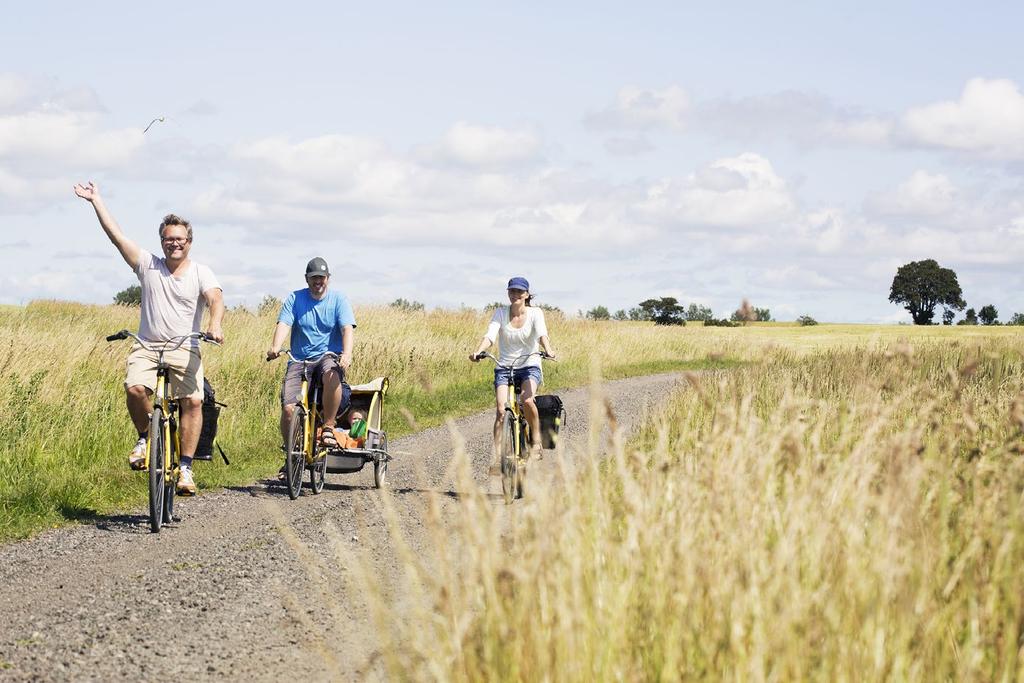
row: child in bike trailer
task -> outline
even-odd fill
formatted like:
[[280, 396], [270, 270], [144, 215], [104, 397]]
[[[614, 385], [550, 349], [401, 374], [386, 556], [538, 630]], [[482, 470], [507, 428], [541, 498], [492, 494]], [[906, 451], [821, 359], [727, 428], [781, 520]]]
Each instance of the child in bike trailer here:
[[289, 424], [296, 404], [302, 400], [298, 395], [301, 387], [303, 366], [299, 361], [317, 358], [329, 351], [339, 355], [337, 360], [326, 355], [316, 365], [311, 377], [313, 387], [317, 381], [322, 381], [323, 428], [319, 438], [323, 446], [336, 449], [340, 444], [334, 430], [338, 417], [348, 409], [350, 402], [350, 392], [344, 376], [351, 363], [356, 323], [351, 306], [346, 295], [338, 290], [329, 290], [330, 272], [326, 261], [318, 256], [307, 263], [305, 276], [307, 288], [292, 292], [282, 305], [269, 350], [266, 355], [268, 361], [277, 358], [285, 341], [290, 339], [290, 351], [295, 360], [289, 362], [282, 385], [281, 400], [282, 409], [280, 426], [283, 444], [287, 442]]
[[[189, 222], [173, 214], [165, 216], [158, 229], [163, 257], [147, 252], [125, 235], [104, 204], [97, 185], [91, 182], [74, 186], [75, 194], [91, 204], [106, 235], [138, 277], [141, 289], [141, 310], [139, 336], [147, 342], [159, 343], [200, 331], [204, 310], [208, 306], [210, 313], [206, 335], [220, 344], [225, 339], [221, 326], [225, 308], [220, 284], [210, 269], [189, 259], [194, 230]], [[203, 370], [198, 341], [193, 342], [163, 356], [171, 369], [169, 378], [173, 397], [177, 400], [181, 413], [180, 431], [181, 439], [180, 472], [176, 487], [180, 495], [193, 495], [196, 491], [191, 465], [202, 429]], [[127, 408], [139, 437], [128, 458], [131, 469], [144, 469], [146, 440], [149, 428], [149, 415], [152, 411], [152, 395], [156, 387], [158, 353], [135, 344], [128, 355], [125, 384]]]
[[[499, 349], [498, 365], [506, 367], [496, 367], [494, 372], [495, 404], [494, 442], [496, 451], [506, 404], [508, 399], [508, 368], [516, 358], [526, 354], [534, 353], [541, 349], [553, 359], [555, 354], [549, 340], [543, 310], [530, 306], [533, 298], [529, 291], [529, 284], [525, 277], [510, 278], [507, 285], [507, 293], [510, 306], [497, 308], [477, 349], [470, 357], [471, 361], [478, 362], [478, 356], [497, 341]], [[525, 416], [530, 427], [531, 441], [530, 456], [539, 456], [541, 449], [541, 436], [538, 411], [535, 402], [535, 395], [543, 379], [540, 357], [535, 355], [519, 362], [513, 371], [514, 382], [521, 383], [521, 397]]]

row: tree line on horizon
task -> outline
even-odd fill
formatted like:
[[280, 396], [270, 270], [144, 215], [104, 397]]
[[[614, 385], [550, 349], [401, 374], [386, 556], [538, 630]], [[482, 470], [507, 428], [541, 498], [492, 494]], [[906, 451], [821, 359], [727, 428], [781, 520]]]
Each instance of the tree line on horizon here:
[[[994, 305], [987, 304], [977, 309], [967, 307], [955, 272], [949, 268], [943, 268], [933, 259], [906, 263], [898, 269], [890, 289], [889, 301], [904, 305], [916, 325], [932, 325], [937, 307], [942, 307], [942, 325], [953, 325], [957, 311], [964, 311], [963, 319], [956, 321], [956, 325], [1000, 325], [998, 311]], [[644, 300], [633, 307], [612, 312], [606, 306], [598, 305], [586, 311], [578, 311], [577, 316], [589, 320], [651, 322], [657, 325], [684, 325], [688, 322], [700, 322], [707, 326], [734, 326], [752, 322], [769, 322], [774, 320], [768, 308], [753, 307], [746, 299], [728, 318], [716, 318], [710, 307], [695, 303], [684, 306], [674, 297], [658, 297]], [[136, 284], [119, 291], [113, 298], [113, 304], [132, 306], [141, 305], [141, 286]], [[425, 311], [425, 304], [399, 297], [387, 305], [408, 312]], [[279, 309], [282, 302], [276, 297], [267, 294], [257, 307], [259, 313]], [[542, 310], [565, 316], [563, 309], [550, 304], [536, 303]], [[1024, 313], [1014, 313], [1005, 325], [1024, 325]], [[814, 325], [818, 322], [810, 316], [802, 315], [795, 321], [801, 325]], [[487, 313], [507, 304], [493, 301], [482, 308]]]

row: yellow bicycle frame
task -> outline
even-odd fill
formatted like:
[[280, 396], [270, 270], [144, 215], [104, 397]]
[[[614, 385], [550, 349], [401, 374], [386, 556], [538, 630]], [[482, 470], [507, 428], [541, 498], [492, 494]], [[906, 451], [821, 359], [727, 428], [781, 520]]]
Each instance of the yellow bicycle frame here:
[[308, 393], [309, 385], [309, 381], [306, 375], [306, 370], [304, 367], [303, 377], [301, 385], [300, 394], [302, 398], [301, 405], [304, 411], [306, 424], [304, 431], [304, 439], [303, 450], [305, 459], [307, 464], [312, 464], [314, 460], [314, 452], [315, 440], [314, 427], [317, 421], [317, 408], [315, 403], [310, 407]]
[[513, 382], [509, 384], [509, 395], [506, 401], [506, 409], [510, 410], [514, 418], [513, 423], [514, 454], [517, 458], [521, 458], [522, 451], [521, 426], [524, 421], [520, 408], [518, 393]]
[[[165, 418], [163, 425], [163, 442], [169, 446], [172, 442], [170, 402], [166, 394], [166, 380], [164, 376], [158, 375], [156, 389], [154, 393], [155, 400], [159, 400], [162, 411]], [[145, 469], [149, 469], [150, 461], [151, 439], [147, 437], [145, 453]], [[179, 453], [181, 448], [180, 439], [180, 428], [174, 431], [174, 452]], [[169, 473], [171, 448], [167, 447], [164, 451], [165, 455], [164, 469]]]

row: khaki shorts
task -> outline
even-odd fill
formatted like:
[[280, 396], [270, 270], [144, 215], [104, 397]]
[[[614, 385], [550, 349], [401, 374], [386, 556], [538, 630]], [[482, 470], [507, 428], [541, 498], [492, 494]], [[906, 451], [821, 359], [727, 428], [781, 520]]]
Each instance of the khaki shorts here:
[[[203, 398], [203, 390], [204, 374], [199, 349], [185, 347], [164, 353], [164, 359], [169, 368], [168, 375], [172, 398]], [[148, 350], [136, 343], [128, 355], [125, 387], [142, 385], [155, 393], [157, 374], [158, 352]]]

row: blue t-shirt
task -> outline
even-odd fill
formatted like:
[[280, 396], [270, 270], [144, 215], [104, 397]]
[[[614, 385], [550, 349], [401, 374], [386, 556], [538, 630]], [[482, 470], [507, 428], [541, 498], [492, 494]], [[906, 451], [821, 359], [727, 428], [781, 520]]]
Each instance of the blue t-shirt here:
[[354, 315], [348, 299], [342, 292], [329, 289], [320, 301], [313, 298], [308, 289], [303, 289], [292, 292], [282, 306], [278, 321], [291, 326], [291, 339], [290, 350], [295, 359], [304, 360], [316, 357], [328, 351], [332, 351], [340, 355], [343, 351], [342, 327], [346, 325], [356, 326]]

